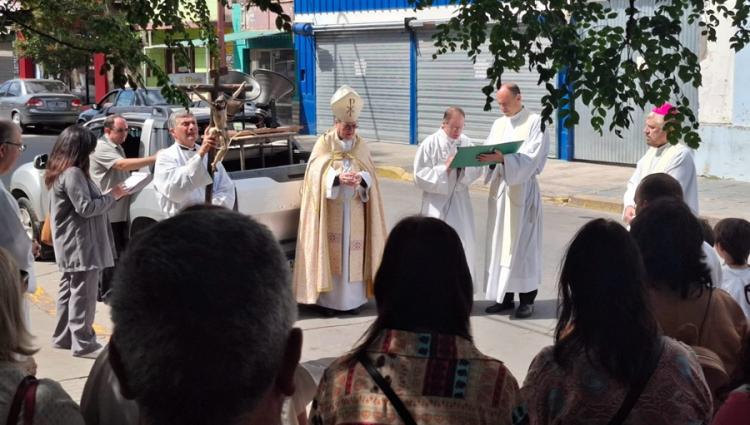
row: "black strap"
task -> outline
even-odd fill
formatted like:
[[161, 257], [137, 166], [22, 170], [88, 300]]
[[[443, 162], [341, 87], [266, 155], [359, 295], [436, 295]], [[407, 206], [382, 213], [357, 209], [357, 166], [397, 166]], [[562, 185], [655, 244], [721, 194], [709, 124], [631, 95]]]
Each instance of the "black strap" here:
[[659, 336], [659, 341], [654, 359], [649, 366], [649, 368], [640, 380], [636, 383], [632, 384], [622, 404], [619, 409], [609, 422], [608, 425], [619, 425], [623, 423], [638, 400], [642, 392], [656, 369], [662, 354], [664, 347], [663, 339]]
[[24, 406], [24, 425], [29, 425], [33, 424], [34, 409], [35, 405], [36, 389], [38, 385], [38, 381], [33, 375], [27, 375], [19, 384], [11, 405], [9, 411], [6, 421], [6, 425], [17, 425], [22, 405]]
[[382, 390], [384, 394], [389, 400], [403, 421], [405, 425], [418, 425], [400, 398], [395, 393], [390, 385], [377, 370], [365, 353], [359, 353], [356, 358], [364, 367], [375, 382], [378, 387]]

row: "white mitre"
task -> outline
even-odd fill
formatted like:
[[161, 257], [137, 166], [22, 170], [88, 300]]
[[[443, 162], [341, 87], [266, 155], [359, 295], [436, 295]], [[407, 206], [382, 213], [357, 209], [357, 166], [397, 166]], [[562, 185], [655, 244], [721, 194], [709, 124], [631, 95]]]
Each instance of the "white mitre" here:
[[342, 85], [333, 95], [331, 99], [331, 107], [335, 118], [343, 122], [356, 122], [358, 119], [363, 106], [363, 101], [356, 91], [347, 85]]

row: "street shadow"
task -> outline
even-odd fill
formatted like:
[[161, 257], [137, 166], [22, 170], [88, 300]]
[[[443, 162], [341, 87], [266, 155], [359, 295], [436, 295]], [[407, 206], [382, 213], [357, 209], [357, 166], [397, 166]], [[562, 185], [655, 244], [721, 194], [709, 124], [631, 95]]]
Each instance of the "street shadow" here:
[[346, 312], [342, 312], [330, 317], [323, 314], [320, 307], [316, 305], [304, 304], [298, 304], [298, 321], [313, 319], [347, 319], [360, 318], [377, 317], [377, 309], [374, 301], [370, 301], [361, 307], [360, 307], [357, 314]]
[[[486, 308], [494, 304], [494, 301], [475, 301], [473, 307], [471, 315], [479, 317], [484, 316], [510, 316], [508, 320], [524, 320], [547, 319], [557, 319], [557, 299], [537, 299], [534, 303], [534, 313], [529, 319], [518, 319], [512, 316], [513, 310], [509, 310], [496, 314], [489, 314], [485, 312]], [[518, 306], [518, 302], [516, 299], [516, 307]]]

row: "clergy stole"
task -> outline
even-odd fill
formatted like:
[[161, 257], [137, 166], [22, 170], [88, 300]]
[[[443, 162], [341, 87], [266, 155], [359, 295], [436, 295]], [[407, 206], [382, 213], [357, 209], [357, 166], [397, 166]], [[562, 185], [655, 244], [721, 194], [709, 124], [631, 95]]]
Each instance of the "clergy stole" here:
[[659, 151], [659, 147], [650, 147], [644, 157], [643, 169], [646, 173], [640, 177], [642, 178], [648, 175], [658, 173], [663, 173], [674, 157], [679, 153], [679, 149], [677, 145], [669, 145], [661, 151], [661, 154], [657, 157]]
[[[525, 184], [513, 185], [509, 185], [503, 180], [504, 188], [502, 196], [504, 196], [503, 223], [503, 235], [501, 245], [501, 252], [500, 265], [504, 267], [510, 267], [515, 244], [517, 243], [520, 219], [522, 218], [522, 211], [524, 200]], [[531, 126], [531, 114], [526, 109], [522, 109], [519, 113], [520, 123], [513, 129], [511, 141], [522, 140], [527, 141], [529, 137]], [[497, 133], [502, 138], [505, 133], [506, 127], [510, 121], [510, 118], [504, 118], [500, 120]], [[500, 190], [499, 183], [499, 179], [495, 179], [490, 190], [497, 200]], [[491, 141], [497, 143], [507, 142], [505, 140]]]
[[[343, 231], [344, 219], [344, 203], [348, 203], [350, 216], [349, 247], [349, 282], [358, 282], [363, 281], [365, 232], [365, 206], [355, 191], [354, 196], [347, 199], [342, 198], [345, 186], [341, 185], [339, 189], [340, 196], [336, 199], [327, 199], [328, 242], [331, 274], [340, 276], [343, 272], [342, 267]], [[327, 172], [340, 172], [349, 171], [357, 173], [363, 170], [359, 161], [348, 152], [334, 151], [331, 164]], [[350, 169], [344, 169], [344, 159], [350, 160]]]

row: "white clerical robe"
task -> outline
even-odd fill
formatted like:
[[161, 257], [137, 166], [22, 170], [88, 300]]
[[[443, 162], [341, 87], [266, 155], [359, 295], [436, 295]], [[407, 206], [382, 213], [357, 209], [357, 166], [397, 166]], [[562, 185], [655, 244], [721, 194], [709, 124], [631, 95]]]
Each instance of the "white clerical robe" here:
[[[172, 216], [187, 206], [205, 203], [205, 188], [212, 180], [207, 170], [208, 154], [201, 158], [197, 153], [197, 145], [190, 149], [175, 143], [168, 148], [161, 150], [157, 155], [153, 180], [159, 205], [168, 216]], [[212, 204], [233, 208], [235, 200], [235, 186], [220, 162], [213, 177], [213, 181]]]
[[445, 163], [450, 156], [455, 154], [458, 146], [471, 146], [471, 140], [462, 134], [459, 139], [449, 139], [444, 130], [441, 129], [423, 140], [418, 149], [414, 162], [414, 178], [416, 186], [423, 191], [421, 213], [426, 216], [438, 218], [450, 225], [458, 234], [461, 240], [469, 269], [474, 283], [475, 293], [481, 291], [482, 285], [481, 275], [475, 274], [476, 264], [476, 242], [474, 218], [469, 189], [470, 184], [482, 175], [483, 167], [471, 167], [459, 170], [454, 169], [449, 171]]
[[[366, 187], [360, 185], [355, 188], [338, 183], [336, 178], [343, 172], [350, 172], [352, 165], [350, 159], [346, 158], [342, 160], [344, 165], [340, 171], [332, 170], [326, 174], [326, 198], [335, 199], [342, 201], [343, 209], [342, 249], [341, 257], [342, 261], [342, 275], [332, 274], [332, 291], [320, 292], [317, 304], [327, 308], [342, 311], [355, 309], [367, 303], [366, 287], [363, 281], [349, 282], [350, 271], [349, 267], [351, 216], [351, 208], [350, 203], [346, 201], [356, 197], [363, 203], [369, 202], [369, 189], [372, 183], [372, 178], [368, 171], [361, 171], [357, 173], [365, 183]], [[344, 152], [352, 151], [353, 140], [337, 140]]]
[[484, 183], [490, 183], [486, 257], [486, 298], [500, 303], [506, 292], [526, 293], [537, 289], [541, 283], [542, 267], [542, 207], [540, 191], [536, 176], [542, 172], [549, 150], [549, 139], [541, 129], [541, 117], [524, 109], [512, 117], [502, 117], [495, 121], [485, 145], [520, 140], [524, 140], [517, 153], [504, 156], [504, 164], [498, 164], [487, 172]]
[[699, 211], [696, 168], [694, 162], [692, 149], [681, 143], [674, 145], [668, 143], [659, 147], [649, 147], [647, 152], [638, 162], [635, 171], [628, 182], [626, 191], [623, 197], [624, 208], [635, 207], [634, 199], [636, 188], [644, 177], [656, 173], [666, 173], [678, 180], [683, 190], [684, 201], [697, 216]]

